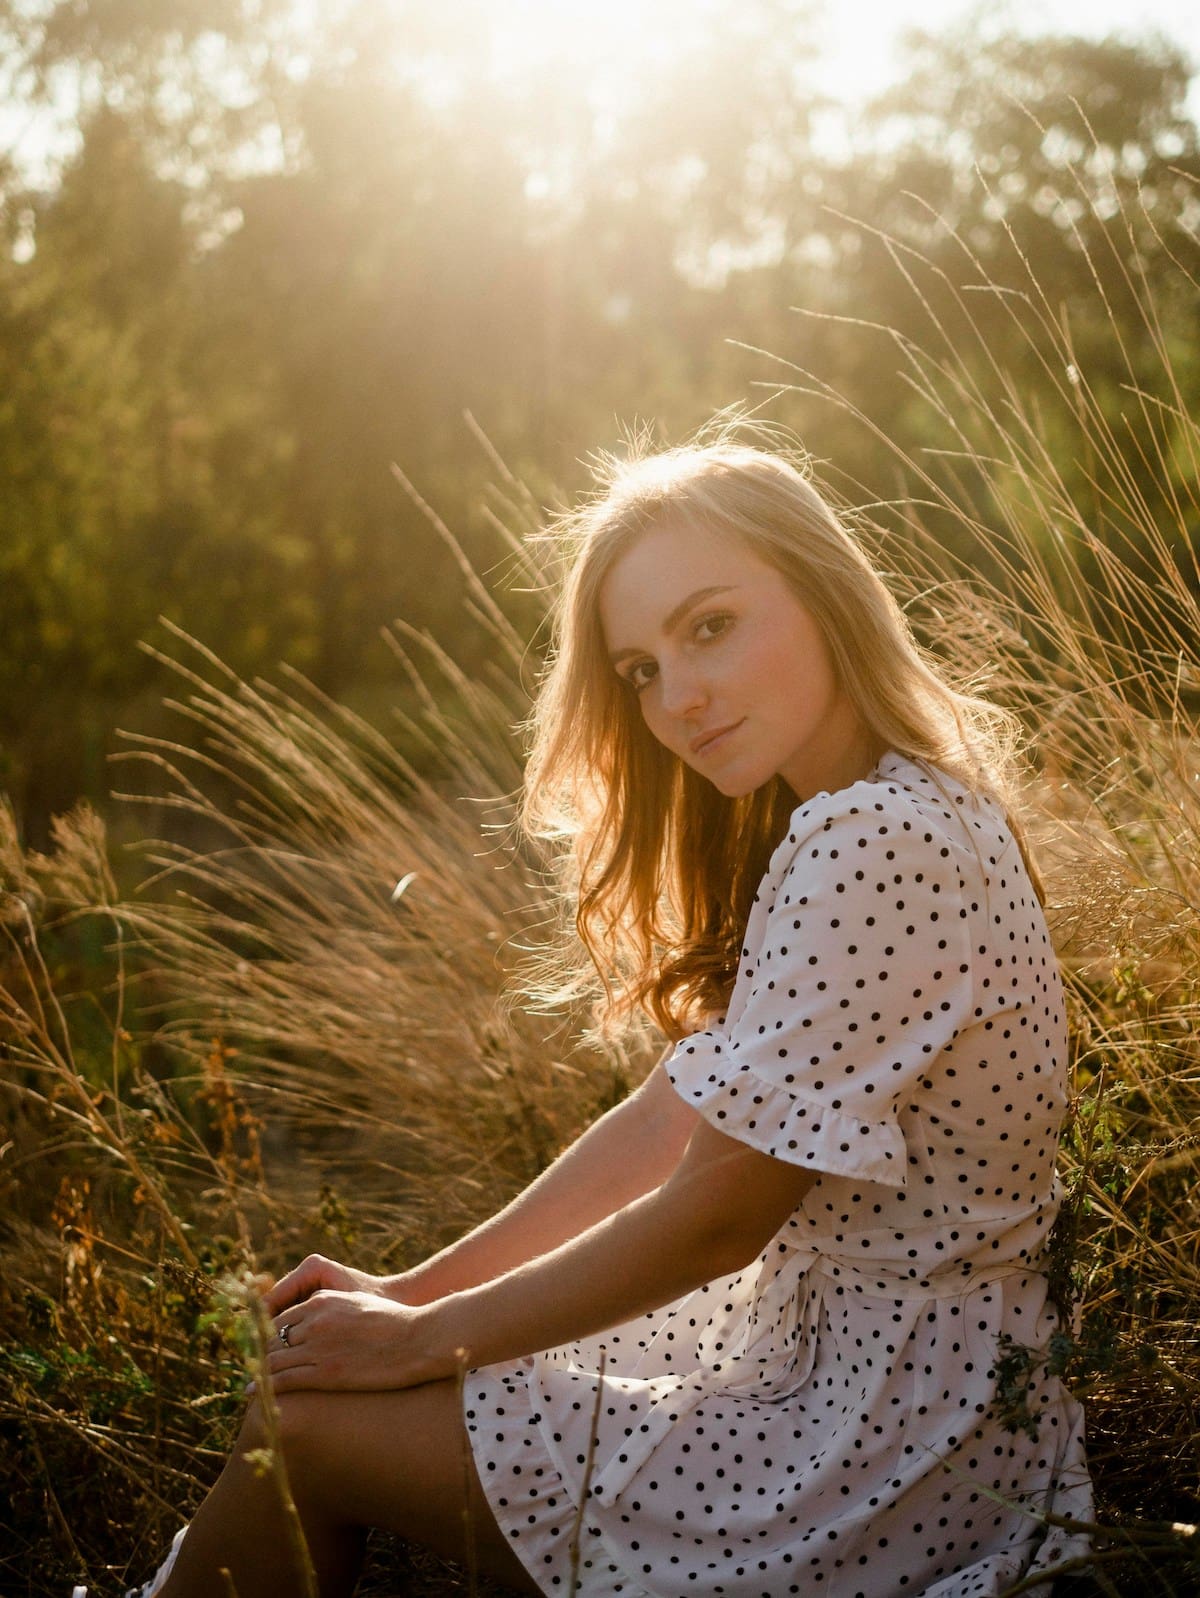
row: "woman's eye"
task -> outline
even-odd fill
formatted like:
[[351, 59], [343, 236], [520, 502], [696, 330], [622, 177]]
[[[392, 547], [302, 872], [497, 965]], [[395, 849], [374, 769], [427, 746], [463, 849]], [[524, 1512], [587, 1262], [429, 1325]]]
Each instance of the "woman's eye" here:
[[635, 663], [624, 675], [624, 682], [635, 692], [640, 692], [652, 681], [656, 671], [656, 667], [653, 662], [647, 661]]
[[699, 619], [695, 625], [693, 635], [696, 641], [703, 643], [708, 642], [722, 635], [731, 626], [732, 618], [728, 613], [714, 613]]

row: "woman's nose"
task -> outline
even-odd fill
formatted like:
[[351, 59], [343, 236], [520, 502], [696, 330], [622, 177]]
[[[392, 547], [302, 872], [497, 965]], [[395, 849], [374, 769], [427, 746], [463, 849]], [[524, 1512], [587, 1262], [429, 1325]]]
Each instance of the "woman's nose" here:
[[660, 667], [660, 702], [663, 712], [674, 717], [684, 717], [703, 707], [707, 699], [707, 689], [701, 673], [686, 664], [672, 667]]

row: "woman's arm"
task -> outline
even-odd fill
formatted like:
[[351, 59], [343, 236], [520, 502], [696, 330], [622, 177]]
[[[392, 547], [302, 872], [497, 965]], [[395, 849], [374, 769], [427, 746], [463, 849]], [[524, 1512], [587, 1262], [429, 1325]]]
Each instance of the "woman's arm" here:
[[406, 1304], [420, 1304], [485, 1283], [552, 1250], [659, 1185], [678, 1164], [698, 1117], [673, 1090], [660, 1062], [633, 1094], [593, 1124], [509, 1205], [461, 1239], [413, 1269], [392, 1277], [373, 1277], [312, 1254], [271, 1289], [264, 1300], [268, 1315], [276, 1315], [323, 1289], [339, 1291], [372, 1291]]
[[444, 1374], [446, 1356], [461, 1347], [471, 1365], [495, 1363], [593, 1334], [669, 1302], [709, 1282], [731, 1275], [755, 1260], [803, 1198], [817, 1175], [758, 1151], [718, 1131], [698, 1117], [682, 1160], [667, 1180], [569, 1242], [487, 1284], [457, 1293], [427, 1308], [426, 1351], [432, 1369]]
[[504, 1209], [429, 1260], [389, 1281], [384, 1291], [405, 1303], [422, 1304], [484, 1283], [549, 1252], [656, 1187], [677, 1166], [699, 1117], [671, 1087], [660, 1062], [632, 1095], [601, 1117]]
[[357, 1292], [319, 1292], [288, 1316], [289, 1346], [271, 1353], [268, 1362], [279, 1391], [301, 1388], [389, 1389], [452, 1376], [463, 1364], [482, 1365], [520, 1357], [606, 1329], [732, 1273], [753, 1261], [802, 1199], [816, 1175], [744, 1145], [698, 1119], [677, 1168], [659, 1186], [636, 1197], [577, 1236], [487, 1282], [447, 1294], [424, 1306], [412, 1306]]

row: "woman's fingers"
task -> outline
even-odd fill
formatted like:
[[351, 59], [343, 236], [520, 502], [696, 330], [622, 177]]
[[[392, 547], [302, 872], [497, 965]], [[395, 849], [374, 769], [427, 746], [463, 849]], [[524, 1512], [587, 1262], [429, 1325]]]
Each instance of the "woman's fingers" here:
[[452, 1373], [453, 1363], [443, 1370], [420, 1345], [415, 1329], [421, 1312], [391, 1302], [372, 1292], [320, 1289], [296, 1306], [280, 1312], [274, 1319], [275, 1334], [266, 1351], [265, 1365], [276, 1388], [281, 1391], [299, 1388], [381, 1390], [403, 1387]]
[[298, 1267], [281, 1278], [263, 1297], [263, 1304], [266, 1314], [270, 1317], [274, 1317], [304, 1295], [297, 1291], [298, 1281], [302, 1267]]
[[[306, 1323], [287, 1311], [277, 1317], [275, 1335], [266, 1352], [266, 1364], [274, 1389], [279, 1392], [305, 1388], [353, 1386], [344, 1367], [344, 1341], [347, 1328], [339, 1325], [339, 1306], [329, 1303], [323, 1293], [321, 1301], [311, 1301]], [[319, 1303], [325, 1313], [312, 1313]]]
[[277, 1317], [275, 1323], [275, 1334], [267, 1348], [265, 1361], [273, 1389], [280, 1392], [298, 1388], [315, 1386], [316, 1365], [312, 1352], [304, 1353], [304, 1330], [300, 1321], [285, 1311]]
[[291, 1307], [303, 1303], [321, 1290], [347, 1293], [360, 1292], [384, 1297], [384, 1279], [346, 1266], [318, 1254], [309, 1256], [265, 1292], [263, 1296], [264, 1310], [273, 1319]]
[[302, 1301], [321, 1288], [338, 1286], [347, 1273], [344, 1267], [319, 1255], [310, 1255], [278, 1281], [264, 1296], [263, 1303], [268, 1316], [274, 1317], [287, 1308]]
[[279, 1346], [289, 1349], [293, 1348], [297, 1345], [295, 1340], [300, 1332], [300, 1323], [289, 1316], [289, 1312], [285, 1311], [276, 1318], [275, 1325], [275, 1338], [268, 1352], [277, 1352]]

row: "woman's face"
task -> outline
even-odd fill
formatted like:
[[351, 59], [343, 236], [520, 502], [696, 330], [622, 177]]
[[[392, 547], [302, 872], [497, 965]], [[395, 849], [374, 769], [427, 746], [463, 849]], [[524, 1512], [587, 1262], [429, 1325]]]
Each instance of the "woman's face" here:
[[637, 701], [646, 724], [656, 739], [730, 798], [748, 794], [778, 774], [802, 800], [822, 790], [835, 791], [867, 774], [876, 756], [867, 729], [837, 682], [831, 658], [816, 623], [779, 572], [739, 542], [699, 527], [667, 523], [647, 531], [615, 562], [600, 590], [601, 623], [614, 668]]

